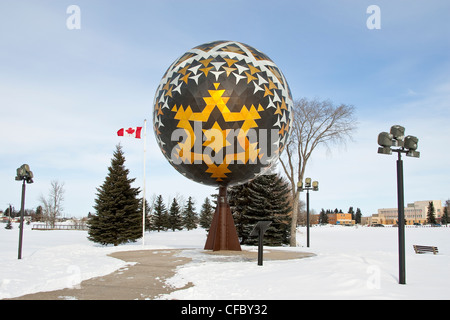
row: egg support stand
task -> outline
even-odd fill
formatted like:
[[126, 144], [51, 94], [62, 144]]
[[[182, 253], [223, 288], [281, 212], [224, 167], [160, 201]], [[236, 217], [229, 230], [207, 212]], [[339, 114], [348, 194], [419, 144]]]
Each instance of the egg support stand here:
[[222, 250], [241, 251], [241, 249], [237, 233], [230, 207], [227, 200], [227, 186], [219, 186], [219, 191], [218, 202], [205, 245], [204, 249], [209, 250], [218, 251]]

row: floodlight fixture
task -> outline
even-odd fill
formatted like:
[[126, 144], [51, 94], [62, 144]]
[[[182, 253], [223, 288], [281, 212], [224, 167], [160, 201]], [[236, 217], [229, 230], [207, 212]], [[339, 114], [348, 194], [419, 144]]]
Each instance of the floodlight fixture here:
[[379, 147], [378, 149], [378, 153], [380, 154], [384, 154], [391, 155], [392, 153], [392, 151], [390, 147]]
[[406, 156], [419, 158], [420, 156], [420, 152], [416, 151], [416, 150], [418, 146], [418, 138], [414, 136], [406, 136], [404, 142], [404, 148], [408, 150], [406, 154]]
[[313, 191], [318, 191], [319, 188], [318, 187], [319, 184], [318, 181], [313, 181], [312, 185]]
[[409, 150], [406, 154], [407, 158], [408, 157], [420, 158], [420, 152], [412, 150]]
[[310, 188], [311, 186], [311, 180], [313, 179], [309, 178], [306, 178], [305, 181], [305, 186], [306, 188]]
[[381, 132], [378, 136], [378, 144], [383, 147], [389, 147], [393, 146], [393, 135], [389, 133], [385, 132]]
[[395, 144], [393, 139], [393, 135], [389, 133], [385, 132], [381, 132], [378, 136], [378, 143], [381, 147], [378, 148], [378, 153], [383, 154], [392, 154], [391, 147], [392, 146]]
[[406, 136], [404, 142], [405, 140], [404, 147], [404, 148], [415, 151], [417, 149], [418, 145], [418, 138], [414, 136]]
[[[377, 149], [379, 154], [384, 154], [391, 155], [393, 151], [399, 153], [405, 153], [406, 156], [420, 158], [420, 152], [416, 151], [418, 144], [418, 138], [414, 136], [404, 136], [405, 132], [405, 128], [399, 125], [395, 125], [390, 128], [390, 133], [385, 132], [381, 132], [378, 136], [378, 144], [381, 146]], [[401, 149], [391, 149], [391, 147], [398, 147]]]
[[24, 180], [28, 183], [33, 183], [33, 174], [28, 164], [24, 164], [16, 170], [17, 176], [16, 174], [15, 180], [18, 181]]
[[390, 134], [392, 134], [394, 140], [392, 141], [394, 142], [393, 146], [403, 146], [404, 135], [405, 133], [405, 128], [399, 125], [393, 125], [390, 130]]

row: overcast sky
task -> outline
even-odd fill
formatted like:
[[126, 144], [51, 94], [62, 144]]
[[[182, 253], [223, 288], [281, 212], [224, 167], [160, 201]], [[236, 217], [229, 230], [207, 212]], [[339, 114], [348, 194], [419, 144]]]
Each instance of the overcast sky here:
[[[190, 48], [215, 40], [235, 40], [251, 45], [269, 56], [285, 74], [295, 100], [302, 97], [326, 99], [355, 106], [358, 127], [353, 140], [342, 146], [316, 149], [308, 165], [306, 175], [320, 182], [320, 190], [310, 196], [313, 210], [360, 208], [365, 216], [376, 213], [377, 208], [397, 207], [395, 156], [377, 155], [377, 135], [395, 124], [405, 126], [406, 134], [419, 137], [420, 159], [404, 157], [405, 203], [421, 200], [445, 200], [450, 198], [449, 142], [450, 138], [450, 4], [448, 0], [371, 1], [213, 0], [162, 0], [156, 1], [126, 0], [58, 0], [1, 0], [0, 9], [0, 209], [4, 210], [10, 204], [20, 210], [21, 183], [14, 180], [16, 169], [26, 162], [35, 174], [35, 183], [27, 186], [26, 208], [37, 208], [40, 194], [47, 195], [52, 179], [65, 183], [65, 216], [84, 216], [93, 211], [96, 188], [104, 182], [116, 143], [122, 143], [131, 177], [136, 177], [136, 186], [142, 187], [143, 165], [143, 140], [116, 137], [117, 129], [141, 125], [148, 118], [146, 178], [147, 196], [161, 193], [167, 202], [175, 195], [192, 196], [199, 206], [215, 189], [188, 180], [171, 167], [158, 148], [151, 128], [153, 100], [159, 81], [170, 64]], [[80, 7], [80, 29], [69, 29], [66, 23], [70, 4]], [[366, 21], [372, 17], [366, 10], [371, 4], [380, 7], [381, 29], [369, 29]]]

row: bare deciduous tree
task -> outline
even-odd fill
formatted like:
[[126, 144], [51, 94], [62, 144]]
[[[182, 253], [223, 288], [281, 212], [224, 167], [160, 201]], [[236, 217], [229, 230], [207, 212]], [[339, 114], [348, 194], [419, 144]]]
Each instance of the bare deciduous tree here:
[[[297, 190], [297, 182], [303, 181], [306, 165], [316, 147], [321, 144], [328, 148], [331, 144], [339, 144], [344, 143], [348, 137], [349, 139], [356, 128], [356, 120], [354, 114], [354, 107], [343, 104], [336, 106], [329, 100], [320, 101], [316, 99], [312, 100], [303, 98], [294, 102], [293, 112], [294, 116], [290, 141], [286, 146], [284, 155], [280, 160], [284, 171], [291, 185], [292, 191], [293, 206], [292, 221], [297, 221], [298, 212], [299, 194]], [[296, 223], [292, 223], [291, 228], [291, 235], [290, 246], [296, 246]]]
[[55, 223], [57, 217], [60, 216], [63, 211], [62, 202], [63, 204], [65, 190], [64, 189], [64, 184], [54, 180], [55, 181], [51, 181], [51, 186], [49, 192], [48, 198], [46, 198], [42, 195], [40, 196], [40, 200], [42, 204], [43, 209], [43, 213], [45, 221], [50, 224], [51, 227], [54, 227]]

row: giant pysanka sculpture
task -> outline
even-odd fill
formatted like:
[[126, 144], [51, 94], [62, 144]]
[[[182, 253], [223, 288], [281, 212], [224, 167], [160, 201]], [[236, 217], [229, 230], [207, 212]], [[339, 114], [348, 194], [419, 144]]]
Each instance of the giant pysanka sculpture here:
[[[219, 206], [223, 197], [226, 206], [226, 187], [232, 185], [246, 182], [265, 172], [275, 163], [287, 142], [292, 121], [292, 98], [288, 84], [281, 71], [273, 61], [260, 51], [245, 44], [232, 41], [216, 41], [198, 46], [186, 52], [171, 65], [164, 75], [157, 89], [154, 101], [153, 122], [155, 135], [159, 146], [165, 156], [175, 169], [188, 178], [200, 183], [213, 186], [219, 186]], [[213, 220], [206, 248], [214, 225]]]

